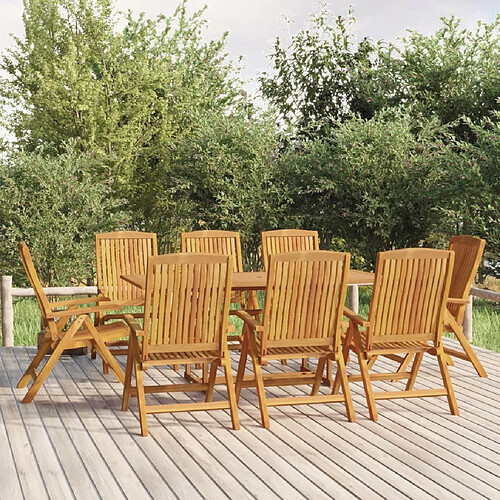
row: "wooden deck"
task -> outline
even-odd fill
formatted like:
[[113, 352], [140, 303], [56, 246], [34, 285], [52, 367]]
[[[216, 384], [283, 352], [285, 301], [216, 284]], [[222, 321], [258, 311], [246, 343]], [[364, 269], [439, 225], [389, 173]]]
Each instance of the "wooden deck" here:
[[[122, 386], [111, 377], [101, 373], [100, 362], [85, 357], [66, 357], [59, 363], [33, 403], [25, 406], [20, 402], [25, 391], [13, 388], [36, 349], [17, 347], [0, 349], [0, 499], [141, 498], [295, 498], [435, 498], [500, 499], [500, 354], [476, 349], [489, 375], [488, 379], [479, 379], [469, 364], [459, 360], [451, 372], [461, 414], [457, 417], [450, 416], [445, 398], [379, 401], [379, 423], [368, 421], [361, 383], [352, 384], [357, 423], [347, 422], [343, 406], [338, 404], [271, 408], [271, 430], [261, 429], [255, 390], [244, 390], [240, 404], [241, 431], [232, 431], [228, 411], [203, 412], [149, 416], [150, 437], [141, 437], [135, 401], [131, 402], [131, 411], [121, 412], [120, 407]], [[439, 383], [436, 360], [430, 357], [423, 362], [419, 380], [422, 388]], [[302, 387], [270, 388], [273, 394], [301, 394]], [[171, 370], [146, 372], [159, 381], [176, 376]], [[180, 400], [188, 401], [190, 396], [174, 394]], [[290, 369], [279, 365], [268, 369], [285, 370]], [[234, 369], [238, 357], [234, 352]]]

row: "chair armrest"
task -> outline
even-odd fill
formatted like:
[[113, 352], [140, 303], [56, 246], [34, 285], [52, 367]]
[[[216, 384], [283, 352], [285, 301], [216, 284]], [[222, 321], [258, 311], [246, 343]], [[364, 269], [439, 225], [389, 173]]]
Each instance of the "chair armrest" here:
[[247, 325], [253, 329], [258, 332], [262, 332], [264, 331], [264, 327], [252, 316], [246, 311], [244, 310], [236, 310], [235, 313], [238, 317], [244, 321]]
[[86, 297], [78, 299], [71, 299], [59, 301], [50, 304], [52, 309], [59, 307], [67, 307], [75, 305], [87, 304], [96, 303], [103, 301], [110, 301], [110, 299], [106, 297], [101, 296], [99, 297]]
[[[83, 308], [69, 307], [68, 309], [60, 311], [56, 310], [47, 315], [50, 318], [59, 318], [73, 316], [79, 316], [83, 314], [88, 314], [95, 313], [100, 311], [113, 310], [118, 310], [123, 307], [119, 304], [109, 302], [104, 306], [85, 307]], [[57, 307], [57, 305], [54, 306]]]
[[344, 307], [343, 315], [348, 318], [352, 321], [363, 327], [367, 327], [371, 324], [367, 320], [358, 314], [346, 307]]
[[144, 334], [143, 328], [142, 328], [132, 314], [126, 314], [124, 317], [125, 321], [127, 324], [134, 332], [137, 336], [143, 336]]
[[448, 304], [466, 304], [468, 303], [468, 299], [452, 298], [448, 298], [447, 301]]

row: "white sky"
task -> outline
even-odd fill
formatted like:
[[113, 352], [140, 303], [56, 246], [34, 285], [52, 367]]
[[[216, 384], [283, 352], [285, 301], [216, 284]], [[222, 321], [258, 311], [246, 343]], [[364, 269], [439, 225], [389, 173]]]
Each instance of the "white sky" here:
[[[193, 11], [206, 4], [208, 8], [205, 14], [208, 21], [207, 38], [217, 38], [225, 31], [229, 31], [228, 50], [235, 57], [243, 55], [246, 69], [243, 74], [245, 79], [250, 79], [266, 69], [268, 64], [267, 55], [276, 36], [287, 36], [287, 30], [283, 19], [284, 15], [293, 20], [296, 31], [304, 26], [308, 14], [319, 6], [319, 2], [304, 0], [188, 0], [188, 8]], [[500, 10], [500, 0], [322, 0], [336, 15], [345, 13], [349, 4], [353, 5], [357, 22], [356, 30], [361, 37], [368, 36], [376, 40], [394, 41], [397, 37], [404, 36], [408, 27], [427, 34], [432, 34], [440, 25], [440, 17], [453, 14], [463, 19], [463, 27], [473, 27], [478, 19], [489, 22], [493, 21]], [[22, 0], [0, 0], [0, 53], [11, 44], [9, 33], [23, 35], [22, 14]], [[178, 4], [178, 0], [117, 0], [117, 7], [121, 10], [131, 9], [135, 14], [143, 10], [151, 18], [161, 12], [170, 15]]]

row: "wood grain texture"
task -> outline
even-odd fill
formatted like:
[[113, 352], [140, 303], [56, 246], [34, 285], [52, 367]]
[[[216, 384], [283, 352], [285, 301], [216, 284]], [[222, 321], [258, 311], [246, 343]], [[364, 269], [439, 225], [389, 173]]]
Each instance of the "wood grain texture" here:
[[[342, 313], [346, 296], [350, 257], [348, 253], [313, 251], [274, 253], [270, 255], [264, 308], [261, 323], [245, 311], [235, 312], [245, 323], [244, 345], [236, 380], [236, 396], [240, 397], [242, 388], [249, 386], [244, 379], [246, 357], [250, 356], [253, 365], [254, 381], [258, 394], [262, 425], [268, 429], [270, 425], [268, 406], [330, 402], [344, 402], [350, 422], [355, 420], [340, 342]], [[272, 379], [263, 379], [262, 364], [272, 360], [296, 359], [319, 358], [310, 397], [295, 400], [291, 398], [267, 399], [264, 386]], [[336, 362], [340, 380], [343, 390], [342, 395], [317, 396], [326, 360]], [[297, 376], [297, 384], [306, 382], [301, 371]], [[281, 380], [277, 379], [271, 382], [277, 386]]]
[[[142, 436], [148, 436], [147, 413], [179, 412], [221, 409], [230, 409], [233, 428], [239, 429], [237, 409], [227, 344], [227, 330], [234, 259], [233, 255], [223, 255], [204, 253], [181, 253], [149, 257], [146, 281], [146, 296], [141, 327], [131, 314], [124, 316], [131, 329], [131, 341], [129, 346], [122, 409], [127, 411], [130, 395], [136, 395], [138, 400]], [[147, 368], [188, 363], [210, 364], [212, 368], [210, 378], [192, 386], [182, 384], [182, 390], [205, 390], [206, 398], [205, 403], [152, 405], [146, 403], [145, 395], [148, 391], [144, 384], [144, 372]], [[214, 403], [211, 396], [218, 366], [224, 367], [228, 401]], [[132, 385], [132, 373], [135, 373], [135, 386]], [[174, 387], [164, 392], [177, 391]]]
[[[365, 417], [366, 403], [362, 385], [352, 384], [352, 394], [358, 417], [356, 424], [348, 423], [341, 405], [323, 404], [272, 407], [269, 411], [274, 425], [267, 431], [256, 422], [260, 417], [255, 390], [242, 391], [239, 408], [242, 429], [236, 433], [226, 427], [229, 415], [222, 411], [149, 415], [150, 438], [142, 439], [136, 432], [139, 422], [136, 402], [131, 402], [131, 411], [120, 410], [122, 387], [112, 376], [103, 374], [99, 363], [86, 356], [68, 358], [58, 364], [32, 405], [21, 405], [24, 391], [15, 388], [16, 382], [37, 351], [34, 347], [0, 348], [0, 436], [4, 445], [0, 449], [0, 468], [4, 472], [0, 486], [0, 498], [34, 497], [39, 498], [136, 498], [142, 489], [141, 498], [214, 498], [218, 497], [299, 498], [354, 498], [475, 499], [496, 498], [500, 485], [500, 430], [497, 423], [500, 418], [500, 354], [478, 348], [477, 352], [490, 376], [486, 379], [478, 379], [471, 364], [460, 359], [450, 368], [461, 412], [460, 417], [449, 416], [446, 400], [439, 398], [419, 398], [376, 401], [382, 417], [376, 424]], [[440, 379], [434, 357], [424, 357], [417, 383], [419, 388], [435, 388]], [[171, 384], [180, 380], [179, 375], [168, 367], [145, 371], [146, 385]], [[266, 387], [268, 397], [301, 397], [309, 394], [308, 386]], [[264, 374], [287, 373], [300, 368], [300, 360], [291, 360], [288, 366], [272, 363], [263, 368]], [[204, 394], [194, 392], [173, 394], [176, 402], [202, 402]], [[375, 373], [389, 371], [396, 364], [381, 357], [374, 367]], [[214, 402], [225, 399], [224, 386], [215, 386]], [[394, 384], [382, 381], [373, 383], [380, 389], [390, 389]], [[163, 395], [149, 394], [153, 404], [165, 400]], [[238, 366], [239, 353], [231, 353], [233, 370]], [[457, 344], [453, 339], [444, 339], [447, 347]], [[329, 390], [322, 385], [320, 393], [329, 394]]]
[[[29, 249], [24, 242], [19, 242], [18, 247], [23, 265], [36, 296], [41, 313], [42, 321], [45, 331], [45, 337], [37, 354], [27, 368], [16, 387], [24, 388], [32, 379], [32, 383], [22, 402], [27, 403], [31, 402], [65, 350], [86, 346], [95, 348], [102, 358], [110, 367], [119, 381], [123, 382], [124, 378], [123, 371], [111, 354], [105, 343], [119, 338], [128, 337], [129, 329], [123, 322], [117, 322], [109, 325], [95, 326], [91, 320], [89, 314], [102, 312], [120, 307], [104, 298], [66, 300], [58, 302], [49, 302], [42, 287], [33, 263]], [[38, 369], [45, 356], [50, 353], [39, 373]], [[86, 303], [98, 303], [90, 307], [85, 307]]]
[[[454, 261], [454, 251], [426, 249], [405, 249], [378, 253], [377, 257], [374, 287], [367, 321], [357, 315], [349, 313], [349, 328], [344, 341], [344, 360], [347, 360], [349, 350], [353, 349], [358, 359], [360, 375], [351, 377], [350, 381], [362, 380], [371, 420], [377, 420], [378, 416], [375, 401], [382, 399], [421, 397], [444, 395], [447, 397], [451, 414], [458, 415], [458, 409], [446, 361], [441, 336], [445, 319], [446, 308]], [[374, 360], [381, 355], [398, 355], [415, 356], [411, 370], [407, 372], [400, 369], [396, 376], [392, 373], [379, 373], [375, 378], [379, 380], [391, 380], [395, 382], [403, 378], [408, 379], [404, 391], [389, 391], [377, 392], [373, 390], [370, 372], [374, 365]], [[444, 388], [419, 390], [413, 389], [424, 353], [436, 354]], [[337, 373], [333, 392], [337, 392], [340, 386], [340, 377]], [[360, 330], [361, 326], [367, 330]]]

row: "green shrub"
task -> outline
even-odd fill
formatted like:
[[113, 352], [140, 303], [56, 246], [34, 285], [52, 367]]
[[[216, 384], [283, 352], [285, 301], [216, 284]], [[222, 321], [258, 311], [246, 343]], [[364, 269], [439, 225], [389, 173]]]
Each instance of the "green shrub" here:
[[[463, 159], [455, 151], [452, 143], [443, 141], [446, 130], [431, 123], [426, 123], [416, 130], [410, 115], [403, 111], [385, 111], [368, 120], [355, 117], [336, 126], [328, 137], [300, 142], [283, 156], [281, 163], [281, 177], [289, 182], [287, 189], [293, 201], [292, 214], [301, 219], [301, 226], [319, 230], [324, 245], [353, 252], [370, 267], [374, 263], [377, 252], [394, 248], [420, 246], [428, 240], [446, 215], [442, 209], [447, 203], [444, 193], [448, 193], [450, 180]], [[452, 195], [467, 197], [466, 186], [463, 191]]]
[[17, 243], [24, 239], [30, 248], [41, 280], [45, 285], [70, 285], [71, 281], [77, 282], [93, 277], [93, 268], [95, 264], [94, 243], [94, 233], [126, 227], [128, 218], [121, 209], [123, 204], [112, 196], [111, 186], [105, 182], [96, 182], [93, 173], [97, 167], [95, 160], [89, 154], [78, 154], [70, 144], [66, 152], [56, 157], [45, 155], [43, 150], [31, 153], [13, 152], [0, 166], [0, 266], [3, 274], [12, 274], [16, 284], [26, 283], [26, 279], [17, 250]]

